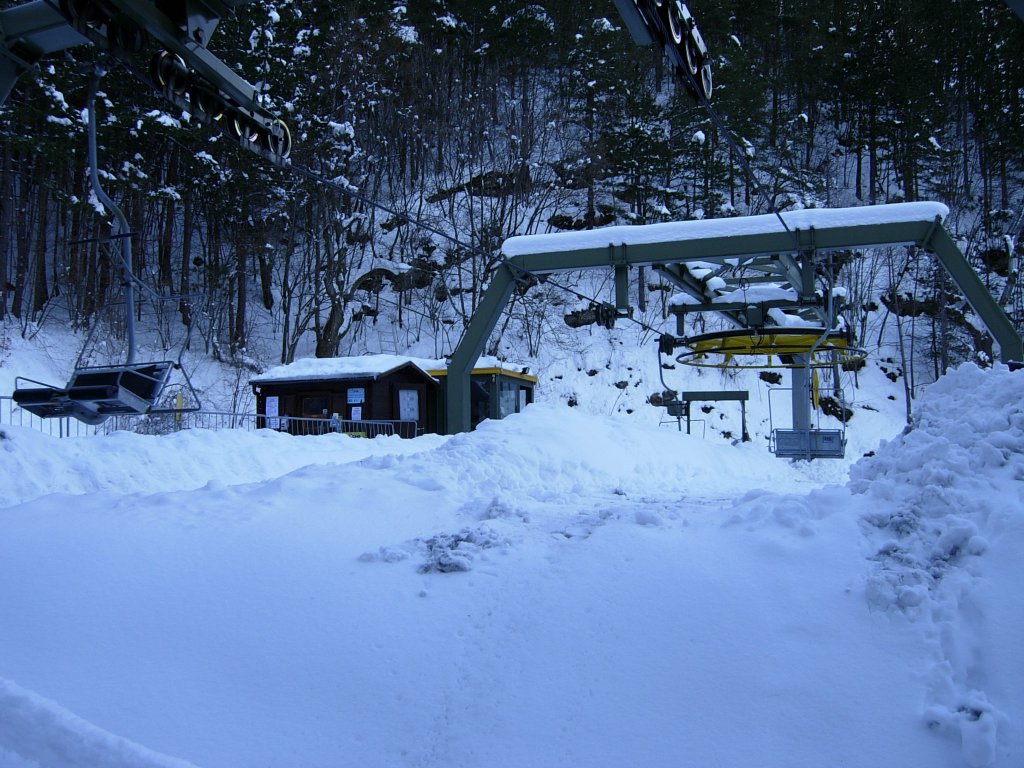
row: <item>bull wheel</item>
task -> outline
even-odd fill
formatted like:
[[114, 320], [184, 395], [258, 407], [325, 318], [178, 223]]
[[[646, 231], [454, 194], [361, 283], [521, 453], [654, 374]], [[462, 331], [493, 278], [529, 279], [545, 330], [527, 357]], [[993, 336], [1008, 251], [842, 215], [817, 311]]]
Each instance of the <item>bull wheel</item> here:
[[197, 118], [215, 121], [220, 120], [224, 113], [224, 105], [221, 99], [217, 95], [197, 86], [192, 86], [188, 92], [189, 101], [192, 107], [193, 112]]
[[230, 117], [229, 127], [233, 136], [241, 142], [250, 143], [255, 143], [259, 141], [261, 132], [258, 126], [247, 116], [239, 112], [234, 112]]
[[677, 0], [673, 0], [667, 4], [665, 11], [667, 26], [671, 42], [678, 46], [683, 43], [684, 36], [686, 33], [686, 27], [682, 12], [681, 4]]
[[691, 76], [696, 77], [700, 69], [701, 64], [698, 52], [693, 43], [692, 36], [688, 35], [685, 40], [683, 46], [687, 68]]
[[699, 83], [700, 89], [703, 96], [706, 100], [710, 101], [713, 89], [713, 81], [712, 72], [710, 64], [704, 64], [701, 68]]

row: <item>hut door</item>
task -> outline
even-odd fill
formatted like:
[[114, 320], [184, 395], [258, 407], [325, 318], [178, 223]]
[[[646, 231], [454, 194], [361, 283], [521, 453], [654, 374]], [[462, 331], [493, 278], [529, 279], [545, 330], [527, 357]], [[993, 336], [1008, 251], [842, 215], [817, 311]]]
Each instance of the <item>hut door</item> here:
[[419, 421], [420, 416], [419, 401], [419, 392], [414, 389], [400, 389], [398, 393], [399, 415], [399, 420]]

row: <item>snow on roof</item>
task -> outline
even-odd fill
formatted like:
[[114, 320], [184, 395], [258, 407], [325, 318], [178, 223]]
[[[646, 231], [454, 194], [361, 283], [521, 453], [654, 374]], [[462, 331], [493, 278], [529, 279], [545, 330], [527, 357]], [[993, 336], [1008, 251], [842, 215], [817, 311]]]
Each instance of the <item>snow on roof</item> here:
[[[776, 214], [629, 226], [615, 226], [580, 232], [565, 232], [513, 237], [503, 242], [502, 251], [508, 257], [523, 255], [570, 251], [606, 247], [610, 245], [637, 245], [705, 238], [780, 233], [785, 231]], [[944, 204], [932, 202], [916, 202], [838, 209], [807, 209], [780, 214], [790, 229], [828, 228], [880, 224], [931, 222], [936, 218], [945, 219], [949, 211]]]
[[766, 302], [779, 300], [786, 301], [796, 301], [799, 297], [794, 289], [775, 285], [767, 285], [759, 286], [755, 285], [745, 288], [739, 288], [716, 296], [712, 299], [712, 303], [737, 303], [742, 302], [751, 303]]
[[303, 358], [289, 364], [273, 367], [251, 381], [257, 383], [373, 377], [379, 377], [410, 363], [429, 376], [427, 371], [434, 368], [426, 366], [427, 361], [405, 356], [381, 354], [350, 357], [318, 358]]
[[[753, 304], [778, 300], [789, 301], [799, 300], [796, 291], [792, 288], [769, 284], [767, 285], [756, 285], [720, 293], [712, 297], [712, 303], [742, 303]], [[669, 300], [669, 306], [680, 306], [702, 304], [702, 301], [686, 293], [679, 293], [672, 296]]]
[[[377, 378], [410, 363], [428, 376], [433, 372], [446, 371], [449, 362], [444, 359], [431, 359], [400, 355], [380, 354], [346, 357], [322, 358], [302, 358], [290, 364], [273, 367], [251, 380], [252, 383], [262, 383], [373, 377]], [[527, 368], [527, 366], [500, 360], [491, 356], [481, 356], [473, 368], [502, 368], [518, 372]]]

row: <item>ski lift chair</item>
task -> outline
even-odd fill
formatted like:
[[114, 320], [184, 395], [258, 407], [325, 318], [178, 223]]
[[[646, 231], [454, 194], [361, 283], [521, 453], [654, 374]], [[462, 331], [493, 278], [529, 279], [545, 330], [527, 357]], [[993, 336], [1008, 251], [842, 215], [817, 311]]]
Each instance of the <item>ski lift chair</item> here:
[[[99, 367], [83, 367], [75, 370], [66, 388], [62, 389], [27, 379], [18, 378], [12, 398], [20, 407], [42, 418], [70, 416], [91, 425], [101, 424], [108, 416], [123, 414], [143, 414], [151, 412], [165, 386], [173, 364], [170, 360], [139, 364]], [[38, 385], [33, 387], [21, 387], [20, 381]]]
[[[104, 191], [98, 179], [95, 99], [102, 70], [98, 67], [91, 82], [87, 102], [88, 114], [88, 148], [91, 186], [100, 202], [113, 213], [119, 232], [114, 237], [120, 240], [120, 258], [124, 278], [125, 312], [128, 341], [127, 361], [123, 365], [85, 366], [81, 364], [85, 353], [84, 347], [67, 387], [61, 388], [18, 377], [12, 398], [20, 407], [41, 418], [72, 417], [90, 425], [98, 425], [113, 415], [137, 415], [159, 413], [178, 413], [198, 410], [198, 404], [195, 408], [161, 409], [155, 407], [166, 385], [172, 368], [181, 366], [169, 360], [140, 363], [134, 362], [135, 344], [134, 321], [132, 313], [134, 305], [134, 284], [138, 281], [131, 269], [130, 239], [131, 234], [128, 222], [122, 211]], [[197, 404], [199, 398], [183, 370], [186, 385]], [[33, 386], [21, 386], [22, 381]]]

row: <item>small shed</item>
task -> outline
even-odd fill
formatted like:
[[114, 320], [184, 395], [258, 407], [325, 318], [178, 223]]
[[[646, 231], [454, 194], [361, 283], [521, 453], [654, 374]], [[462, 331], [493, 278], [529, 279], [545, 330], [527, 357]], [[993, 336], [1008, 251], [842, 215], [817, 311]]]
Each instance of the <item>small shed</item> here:
[[[356, 357], [305, 359], [271, 369], [250, 381], [255, 396], [258, 425], [297, 434], [321, 434], [332, 430], [368, 436], [393, 433], [408, 438], [423, 433], [443, 433], [445, 428], [447, 365], [444, 360], [432, 360], [392, 355], [367, 355]], [[498, 419], [523, 410], [533, 399], [537, 379], [523, 366], [510, 367], [493, 359], [482, 358], [471, 373], [471, 400], [472, 428], [487, 418]]]
[[411, 438], [428, 430], [440, 383], [413, 359], [390, 355], [319, 359], [310, 358], [274, 368], [249, 382], [255, 394], [258, 425], [297, 434], [320, 434], [330, 431], [340, 431], [365, 436], [396, 434]]
[[[475, 429], [479, 423], [486, 419], [501, 419], [511, 414], [521, 412], [526, 406], [534, 401], [534, 392], [538, 379], [523, 366], [511, 367], [495, 362], [491, 366], [487, 360], [481, 360], [470, 374], [470, 399], [471, 429]], [[440, 382], [435, 410], [437, 422], [431, 422], [429, 431], [443, 433], [447, 422], [446, 416], [447, 410], [446, 389], [448, 372], [446, 367], [432, 368], [427, 371]]]

